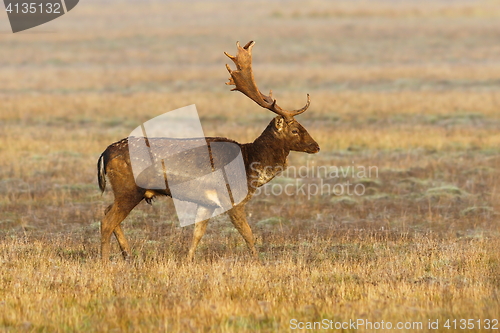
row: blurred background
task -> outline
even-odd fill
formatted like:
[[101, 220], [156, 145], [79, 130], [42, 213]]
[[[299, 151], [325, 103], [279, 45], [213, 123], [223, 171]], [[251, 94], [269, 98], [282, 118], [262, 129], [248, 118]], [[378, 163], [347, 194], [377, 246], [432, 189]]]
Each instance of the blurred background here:
[[[362, 179], [347, 177], [323, 179], [325, 183], [361, 183], [366, 189], [364, 196], [334, 195], [261, 195], [249, 205], [251, 223], [264, 234], [279, 224], [284, 235], [298, 235], [308, 231], [370, 230], [397, 233], [430, 232], [471, 237], [498, 230], [497, 215], [499, 206], [498, 169], [500, 142], [500, 1], [477, 1], [84, 1], [63, 17], [25, 32], [11, 34], [6, 12], [0, 13], [0, 233], [46, 237], [52, 233], [75, 233], [95, 242], [104, 209], [113, 200], [109, 191], [102, 197], [96, 184], [96, 160], [106, 146], [127, 136], [134, 127], [160, 114], [190, 104], [197, 104], [206, 136], [223, 136], [249, 143], [262, 132], [274, 115], [224, 84], [228, 79], [223, 51], [236, 54], [235, 42], [257, 41], [254, 51], [254, 72], [261, 91], [272, 89], [280, 105], [289, 109], [302, 107], [309, 92], [312, 102], [310, 109], [298, 119], [323, 148], [318, 155], [291, 153], [291, 166], [376, 167], [379, 173]], [[141, 203], [124, 225], [148, 239], [162, 237], [174, 232], [189, 236], [190, 232], [179, 229], [171, 201], [160, 199], [151, 207]], [[276, 180], [280, 184], [296, 181], [289, 176]], [[318, 177], [309, 177], [301, 182], [319, 183]], [[213, 224], [227, 226], [225, 216]], [[145, 239], [133, 236], [137, 243]]]

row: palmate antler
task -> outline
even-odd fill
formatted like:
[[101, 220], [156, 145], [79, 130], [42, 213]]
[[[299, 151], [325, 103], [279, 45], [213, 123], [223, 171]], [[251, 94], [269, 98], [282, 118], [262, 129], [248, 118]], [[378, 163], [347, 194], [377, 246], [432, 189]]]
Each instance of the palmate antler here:
[[303, 108], [293, 111], [288, 111], [279, 107], [272, 95], [272, 91], [270, 91], [269, 96], [262, 94], [258, 88], [255, 81], [252, 69], [252, 56], [251, 51], [256, 42], [250, 41], [243, 47], [241, 47], [238, 41], [237, 44], [238, 51], [237, 56], [232, 56], [225, 52], [224, 52], [236, 65], [237, 69], [233, 71], [226, 63], [226, 67], [231, 76], [226, 84], [237, 86], [231, 90], [238, 90], [262, 107], [267, 109], [283, 117], [287, 121], [291, 121], [293, 117], [306, 111], [310, 104], [310, 98], [308, 93], [307, 96], [307, 103]]

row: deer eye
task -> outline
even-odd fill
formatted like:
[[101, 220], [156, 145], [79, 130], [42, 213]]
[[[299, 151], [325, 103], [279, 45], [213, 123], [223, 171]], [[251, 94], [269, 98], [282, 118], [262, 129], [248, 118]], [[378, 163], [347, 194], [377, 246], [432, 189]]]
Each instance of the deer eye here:
[[292, 134], [297, 134], [300, 132], [296, 129], [294, 129], [290, 132], [292, 132]]

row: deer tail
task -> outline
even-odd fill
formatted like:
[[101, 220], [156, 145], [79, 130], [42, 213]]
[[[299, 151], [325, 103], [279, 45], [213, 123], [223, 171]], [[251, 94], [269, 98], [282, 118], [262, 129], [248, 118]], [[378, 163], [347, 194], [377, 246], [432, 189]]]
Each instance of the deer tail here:
[[97, 164], [97, 172], [99, 187], [102, 193], [104, 192], [106, 185], [106, 166], [108, 161], [107, 160], [107, 153], [106, 155], [104, 151], [100, 157]]

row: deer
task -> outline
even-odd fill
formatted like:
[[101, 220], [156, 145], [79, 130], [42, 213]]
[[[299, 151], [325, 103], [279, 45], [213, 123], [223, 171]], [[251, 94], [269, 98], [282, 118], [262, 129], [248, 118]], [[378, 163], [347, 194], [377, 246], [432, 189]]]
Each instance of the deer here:
[[[314, 154], [320, 152], [320, 147], [303, 126], [294, 117], [303, 113], [310, 107], [310, 97], [308, 93], [305, 106], [297, 110], [289, 111], [279, 107], [271, 92], [265, 96], [258, 88], [252, 71], [252, 49], [256, 42], [250, 41], [243, 47], [237, 42], [237, 55], [233, 56], [224, 52], [235, 64], [237, 70], [233, 70], [226, 64], [230, 77], [226, 85], [236, 86], [230, 91], [239, 91], [260, 106], [276, 114], [262, 133], [253, 142], [242, 144], [228, 138], [216, 137], [204, 137], [208, 145], [214, 142], [231, 142], [240, 147], [245, 169], [248, 192], [242, 201], [232, 206], [227, 212], [232, 223], [244, 239], [253, 259], [258, 259], [254, 237], [246, 217], [246, 206], [259, 187], [265, 185], [287, 167], [289, 152], [294, 151]], [[101, 257], [104, 262], [109, 261], [111, 235], [114, 234], [118, 242], [123, 258], [127, 260], [131, 255], [131, 249], [120, 224], [143, 199], [149, 204], [157, 196], [173, 196], [168, 187], [162, 190], [140, 187], [136, 183], [131, 166], [129, 147], [133, 142], [126, 138], [112, 144], [100, 155], [97, 165], [97, 177], [100, 190], [104, 193], [106, 186], [106, 176], [110, 182], [114, 196], [114, 202], [106, 208], [101, 224]], [[187, 257], [187, 261], [193, 261], [197, 246], [205, 233], [209, 219], [195, 223], [192, 241]], [[162, 138], [157, 138], [157, 145], [162, 145]], [[192, 200], [198, 200], [195, 195]]]

